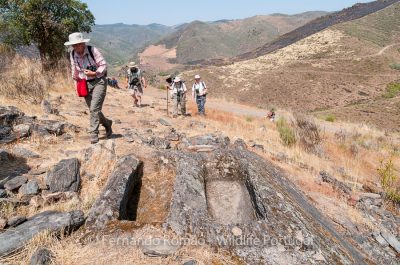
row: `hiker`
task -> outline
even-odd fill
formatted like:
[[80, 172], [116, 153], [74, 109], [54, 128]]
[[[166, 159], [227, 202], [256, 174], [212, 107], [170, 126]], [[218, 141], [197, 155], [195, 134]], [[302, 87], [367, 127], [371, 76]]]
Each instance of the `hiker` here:
[[[77, 84], [83, 84], [88, 92], [84, 94], [86, 103], [90, 111], [90, 124], [89, 128], [90, 140], [92, 144], [98, 143], [99, 126], [100, 124], [105, 127], [107, 137], [112, 137], [112, 121], [106, 118], [102, 112], [102, 107], [106, 96], [107, 86], [107, 82], [106, 78], [107, 74], [107, 65], [105, 60], [99, 50], [93, 46], [85, 45], [91, 40], [87, 39], [84, 39], [83, 34], [78, 32], [69, 35], [69, 41], [64, 43], [65, 46], [72, 46], [73, 49], [70, 54], [70, 58], [72, 70], [72, 77]], [[79, 93], [77, 85], [77, 95]]]
[[130, 62], [128, 66], [128, 68], [126, 78], [128, 84], [128, 88], [131, 96], [133, 97], [134, 101], [134, 106], [139, 107], [143, 106], [142, 105], [143, 88], [147, 88], [146, 80], [145, 79], [142, 74], [142, 72], [134, 62]]
[[207, 91], [207, 87], [205, 83], [202, 81], [200, 75], [196, 75], [195, 78], [195, 82], [192, 87], [192, 95], [197, 104], [198, 110], [198, 114], [202, 116], [205, 116], [205, 107]]
[[275, 122], [276, 116], [275, 108], [272, 108], [268, 114], [267, 117], [271, 122]]
[[109, 84], [111, 87], [119, 89], [119, 85], [118, 82], [115, 77], [110, 78], [112, 79], [108, 79]]
[[180, 106], [181, 113], [184, 117], [186, 114], [186, 95], [187, 89], [185, 84], [181, 78], [179, 77], [175, 77], [175, 78], [172, 85], [170, 89], [171, 91], [173, 103], [173, 116], [175, 119], [178, 115], [178, 109]]

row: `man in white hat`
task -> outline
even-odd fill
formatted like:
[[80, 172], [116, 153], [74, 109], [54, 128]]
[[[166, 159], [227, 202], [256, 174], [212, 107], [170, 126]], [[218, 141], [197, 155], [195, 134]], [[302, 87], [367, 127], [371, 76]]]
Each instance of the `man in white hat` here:
[[102, 107], [106, 96], [107, 84], [106, 76], [107, 74], [107, 67], [106, 62], [99, 50], [93, 46], [86, 45], [90, 40], [84, 38], [82, 33], [73, 33], [69, 35], [69, 41], [65, 42], [65, 46], [72, 46], [73, 49], [70, 54], [70, 58], [72, 70], [72, 77], [75, 81], [82, 80], [86, 80], [87, 84], [88, 94], [85, 98], [86, 103], [90, 111], [90, 125], [89, 130], [91, 143], [94, 144], [98, 142], [99, 126], [100, 124], [104, 126], [106, 130], [106, 136], [109, 137], [112, 135], [112, 121], [106, 118], [102, 112]]
[[178, 110], [180, 106], [181, 113], [184, 117], [186, 114], [186, 95], [187, 89], [185, 84], [181, 78], [179, 77], [175, 77], [175, 78], [172, 85], [170, 89], [171, 91], [173, 103], [173, 116], [175, 119], [178, 115]]
[[205, 107], [207, 91], [207, 87], [206, 85], [201, 79], [200, 75], [196, 75], [195, 77], [195, 81], [192, 87], [192, 95], [197, 104], [198, 108], [198, 111], [199, 115], [204, 116], [205, 116]]
[[142, 104], [143, 88], [147, 88], [147, 84], [145, 79], [142, 73], [141, 69], [139, 69], [135, 62], [130, 62], [128, 66], [127, 74], [126, 76], [127, 88], [129, 89], [130, 93], [134, 100], [134, 105], [141, 108]]

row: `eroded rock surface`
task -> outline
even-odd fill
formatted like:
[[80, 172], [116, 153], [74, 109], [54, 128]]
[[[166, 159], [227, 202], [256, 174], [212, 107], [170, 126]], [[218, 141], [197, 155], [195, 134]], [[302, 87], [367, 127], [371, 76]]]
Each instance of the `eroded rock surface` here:
[[67, 232], [74, 230], [83, 224], [84, 220], [84, 216], [83, 212], [79, 211], [65, 212], [67, 213], [54, 212], [48, 211], [50, 212], [44, 212], [34, 216], [25, 222], [13, 229], [10, 229], [0, 234], [0, 256], [5, 256], [19, 249], [36, 235], [46, 230], [54, 233]]
[[[366, 264], [363, 255], [333, 229], [330, 222], [323, 217], [294, 186], [279, 169], [259, 156], [249, 151], [241, 144], [229, 145], [229, 139], [212, 135], [188, 139], [180, 145], [181, 152], [172, 152], [166, 155], [170, 160], [175, 162], [177, 172], [171, 208], [166, 225], [182, 236], [189, 232], [206, 240], [209, 244], [229, 248], [242, 257], [250, 264], [257, 262], [269, 264], [323, 263], [332, 264]], [[196, 151], [192, 146], [211, 146], [209, 151], [205, 153]]]
[[104, 227], [110, 220], [133, 220], [133, 215], [132, 211], [136, 211], [133, 209], [137, 203], [134, 192], [135, 186], [140, 185], [142, 170], [142, 162], [137, 159], [134, 155], [127, 155], [118, 161], [101, 194], [97, 199], [90, 210], [88, 216], [86, 223], [86, 227], [99, 229]]

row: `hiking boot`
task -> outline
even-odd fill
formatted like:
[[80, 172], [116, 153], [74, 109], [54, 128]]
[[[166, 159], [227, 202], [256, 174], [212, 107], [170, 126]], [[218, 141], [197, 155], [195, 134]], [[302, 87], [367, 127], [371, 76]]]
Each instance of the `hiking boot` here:
[[106, 132], [106, 136], [107, 138], [111, 137], [113, 133], [112, 128], [112, 124], [113, 124], [112, 120], [109, 120], [108, 124], [106, 125], [104, 125]]
[[90, 137], [91, 144], [95, 144], [99, 142], [98, 134], [91, 134]]

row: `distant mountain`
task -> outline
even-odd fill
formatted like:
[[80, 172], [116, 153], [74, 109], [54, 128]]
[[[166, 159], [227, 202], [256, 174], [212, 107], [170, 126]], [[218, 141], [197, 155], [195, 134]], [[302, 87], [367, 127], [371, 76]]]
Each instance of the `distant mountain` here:
[[[377, 1], [366, 4], [360, 4], [320, 19], [309, 24], [310, 28], [304, 27], [279, 38], [271, 44], [266, 45], [247, 55], [249, 59], [230, 61], [223, 66], [213, 65], [207, 67], [203, 65], [196, 69], [183, 73], [182, 77], [188, 81], [196, 74], [200, 74], [212, 90], [209, 95], [255, 106], [268, 107], [275, 106], [299, 112], [309, 112], [321, 117], [332, 115], [342, 120], [371, 123], [381, 128], [400, 131], [400, 73], [394, 65], [400, 65], [400, 1]], [[313, 31], [322, 26], [323, 30], [307, 36]], [[342, 21], [326, 28], [332, 22]]]
[[234, 60], [239, 60], [255, 58], [269, 53], [287, 46], [313, 34], [321, 31], [331, 26], [345, 22], [355, 20], [383, 9], [399, 1], [400, 0], [380, 0], [362, 4], [357, 4], [349, 8], [344, 9], [341, 11], [332, 13], [325, 16], [322, 16], [280, 37], [272, 42], [266, 44], [250, 52], [242, 54]]
[[195, 21], [191, 23], [181, 25], [174, 31], [154, 45], [165, 45], [167, 49], [176, 48], [176, 63], [185, 64], [194, 61], [208, 59], [230, 57], [238, 55], [252, 50], [316, 18], [327, 14], [326, 12], [318, 11], [316, 12], [310, 12], [294, 15], [288, 15], [276, 14], [264, 16], [257, 16], [241, 20], [221, 20], [213, 22], [207, 22]]
[[140, 49], [147, 44], [157, 41], [167, 34], [173, 31], [173, 27], [170, 27], [158, 24], [142, 25], [129, 25], [118, 23], [119, 24], [101, 25], [97, 25], [93, 27], [92, 31], [89, 35], [93, 44], [102, 50], [107, 60], [112, 64], [118, 65], [132, 60]]

